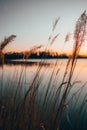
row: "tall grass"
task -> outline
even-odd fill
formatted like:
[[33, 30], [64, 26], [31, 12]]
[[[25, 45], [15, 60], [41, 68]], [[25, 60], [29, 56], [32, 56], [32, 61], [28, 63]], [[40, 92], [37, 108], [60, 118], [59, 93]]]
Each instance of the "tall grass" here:
[[11, 42], [13, 41], [13, 40], [16, 36], [17, 35], [12, 35], [6, 38], [4, 38], [4, 39], [0, 44], [0, 64], [2, 64], [3, 66], [4, 62], [4, 55], [3, 51], [6, 46]]
[[[40, 97], [40, 89], [42, 86], [43, 76], [41, 76], [42, 64], [42, 63], [46, 61], [41, 60], [41, 62], [38, 66], [36, 73], [34, 76], [33, 80], [31, 82], [27, 87], [27, 89], [25, 89], [25, 78], [26, 68], [21, 70], [20, 75], [18, 76], [16, 71], [14, 74], [12, 79], [13, 83], [11, 81], [8, 81], [8, 84], [5, 84], [6, 86], [7, 93], [4, 94], [3, 95], [1, 91], [0, 102], [0, 130], [63, 130], [67, 129], [72, 130], [82, 129], [81, 122], [82, 117], [83, 119], [83, 113], [87, 110], [85, 109], [87, 98], [87, 93], [84, 97], [78, 108], [79, 95], [80, 97], [82, 90], [86, 84], [86, 83], [77, 91], [72, 95], [70, 99], [67, 98], [71, 95], [70, 94], [72, 89], [77, 82], [72, 80], [77, 61], [77, 57], [80, 51], [82, 44], [83, 44], [86, 33], [86, 29], [87, 17], [86, 12], [84, 12], [77, 21], [74, 33], [74, 44], [72, 54], [69, 58], [66, 65], [63, 77], [61, 83], [58, 81], [59, 71], [61, 71], [61, 67], [59, 65], [57, 60], [53, 69], [50, 76], [48, 83], [44, 83], [43, 87], [45, 87], [46, 88]], [[55, 35], [52, 39], [50, 36], [49, 43], [51, 46], [55, 40], [58, 36], [59, 34]], [[59, 19], [59, 17], [54, 23], [52, 31], [54, 31], [56, 26]], [[73, 105], [73, 100], [77, 95], [77, 97], [74, 103], [76, 105]], [[1, 86], [3, 90], [4, 85], [2, 83]], [[25, 56], [29, 56], [30, 52]], [[55, 68], [57, 67], [58, 66], [57, 72]], [[86, 129], [87, 126], [82, 126]], [[40, 46], [35, 49], [37, 49], [42, 46]], [[9, 88], [11, 88], [10, 92]], [[71, 111], [73, 108], [73, 112]]]

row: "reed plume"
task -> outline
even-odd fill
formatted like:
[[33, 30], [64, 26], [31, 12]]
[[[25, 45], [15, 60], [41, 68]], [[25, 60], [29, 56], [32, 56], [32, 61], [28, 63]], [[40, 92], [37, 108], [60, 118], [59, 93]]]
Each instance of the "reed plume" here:
[[42, 45], [38, 45], [40, 46], [35, 46], [28, 51], [24, 53], [24, 58], [27, 59], [32, 53], [33, 52], [34, 52], [43, 47]]
[[53, 36], [54, 30], [55, 30], [60, 19], [60, 17], [58, 17], [54, 22], [52, 27], [52, 31], [50, 36], [49, 34], [48, 40], [48, 44], [51, 45], [52, 45], [59, 35], [60, 34], [55, 34], [57, 35]]
[[60, 19], [60, 17], [58, 17], [53, 24], [52, 33], [54, 31], [56, 27], [58, 22]]
[[1, 42], [0, 46], [0, 50], [3, 50], [12, 40], [13, 42], [13, 40], [16, 36], [17, 35], [12, 35], [8, 37], [4, 39], [5, 40]]
[[[77, 56], [84, 41], [85, 41], [86, 31], [87, 27], [86, 29], [87, 24], [86, 26], [87, 22], [87, 18], [86, 11], [84, 11], [81, 15], [79, 19], [77, 20], [75, 29], [74, 33], [74, 37], [75, 43], [74, 42], [74, 47], [73, 51], [74, 49], [73, 54], [75, 56]], [[76, 50], [77, 50], [77, 51], [76, 52]]]
[[[43, 84], [43, 81], [44, 75], [40, 75], [42, 67], [42, 63], [44, 62], [45, 64], [45, 59], [43, 62], [41, 59], [41, 64], [39, 65], [33, 78], [33, 80], [31, 76], [29, 80], [32, 80], [28, 83], [29, 84], [25, 83], [26, 74], [26, 66], [25, 68], [23, 67], [19, 76], [18, 75], [18, 71], [17, 73], [13, 75], [12, 81], [9, 82], [11, 83], [6, 84], [6, 90], [4, 91], [9, 90], [9, 86], [11, 86], [12, 91], [8, 93], [6, 91], [6, 96], [4, 99], [4, 93], [1, 97], [2, 91], [0, 91], [0, 97], [1, 95], [0, 102], [0, 129], [3, 130], [7, 130], [5, 129], [12, 130], [62, 130], [61, 125], [65, 130], [67, 125], [68, 128], [66, 129], [70, 129], [75, 130], [72, 128], [70, 128], [73, 123], [73, 119], [71, 119], [72, 113], [70, 113], [69, 112], [70, 103], [72, 103], [72, 97], [69, 101], [67, 100], [71, 89], [73, 85], [80, 82], [77, 81], [72, 83], [72, 79], [74, 70], [76, 65], [77, 57], [79, 53], [81, 47], [85, 39], [86, 31], [87, 16], [85, 10], [84, 12], [80, 17], [76, 23], [74, 34], [74, 44], [72, 56], [68, 59], [62, 79], [61, 83], [57, 76], [61, 75], [58, 75], [62, 64], [59, 65], [56, 73], [57, 60], [54, 67], [51, 73], [49, 81], [47, 78], [45, 81], [48, 81]], [[3, 54], [3, 50], [8, 43], [12, 41], [15, 37], [13, 34], [11, 39], [11, 37], [5, 38], [1, 45], [0, 46], [0, 55]], [[77, 125], [79, 118], [80, 113], [83, 111], [83, 107], [84, 105], [87, 101], [87, 93], [81, 105], [81, 109], [77, 112], [76, 121], [75, 125]], [[36, 51], [42, 47], [42, 45], [38, 46], [35, 46], [29, 50], [30, 51], [24, 53], [24, 58], [28, 58], [32, 52]], [[51, 35], [49, 38], [49, 44], [52, 45], [58, 36], [60, 34], [58, 34], [54, 36]], [[72, 95], [77, 98], [76, 101], [75, 105], [76, 105], [79, 98], [80, 97], [76, 97], [78, 92], [85, 86], [81, 86], [83, 87], [77, 91]], [[62, 126], [62, 117], [64, 111], [66, 115], [66, 119], [64, 116], [65, 120]], [[53, 28], [53, 32], [57, 24], [58, 20], [58, 19], [54, 22]], [[69, 34], [67, 34], [65, 40], [66, 43], [69, 39]], [[71, 112], [72, 109], [70, 107], [70, 112]], [[44, 58], [44, 55], [41, 57]], [[48, 70], [47, 72], [44, 74], [47, 74]]]
[[71, 33], [70, 35], [70, 32], [66, 34], [65, 39], [65, 43], [69, 41]]
[[13, 41], [13, 40], [16, 36], [17, 35], [12, 35], [8, 37], [3, 40], [0, 44], [0, 62], [3, 66], [4, 62], [4, 55], [3, 51], [6, 46], [12, 41]]
[[58, 34], [54, 36], [50, 42], [50, 45], [52, 45], [55, 41], [59, 35], [60, 34]]
[[74, 44], [72, 56], [70, 59], [71, 59], [71, 65], [70, 70], [68, 76], [69, 74], [68, 80], [67, 78], [67, 83], [66, 88], [64, 92], [59, 106], [55, 120], [56, 119], [57, 120], [58, 118], [57, 126], [58, 124], [58, 129], [60, 129], [60, 125], [63, 111], [64, 105], [63, 107], [63, 103], [65, 103], [69, 92], [70, 92], [71, 88], [70, 90], [71, 82], [74, 71], [77, 61], [77, 57], [80, 51], [82, 45], [85, 39], [86, 33], [87, 18], [86, 11], [84, 11], [79, 18], [76, 23], [74, 34]]

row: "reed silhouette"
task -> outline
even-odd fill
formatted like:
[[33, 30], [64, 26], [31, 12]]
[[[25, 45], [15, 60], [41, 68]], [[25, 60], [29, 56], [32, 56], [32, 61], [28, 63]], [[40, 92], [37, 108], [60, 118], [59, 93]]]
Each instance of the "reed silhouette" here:
[[[19, 78], [18, 77], [17, 73], [15, 72], [12, 79], [14, 81], [8, 81], [8, 84], [6, 84], [6, 89], [8, 89], [8, 93], [7, 93], [3, 96], [1, 90], [0, 93], [0, 130], [58, 130], [71, 129], [73, 130], [82, 129], [81, 122], [82, 121], [80, 121], [83, 116], [84, 115], [80, 115], [86, 110], [85, 107], [87, 100], [87, 94], [85, 95], [83, 100], [81, 103], [79, 108], [77, 107], [78, 105], [79, 96], [82, 91], [82, 90], [87, 83], [83, 83], [85, 84], [77, 91], [72, 95], [71, 99], [68, 100], [68, 97], [71, 92], [71, 91], [75, 84], [80, 83], [77, 81], [72, 81], [73, 75], [76, 65], [77, 61], [77, 57], [84, 42], [86, 34], [86, 30], [87, 18], [86, 11], [84, 11], [79, 18], [76, 23], [74, 34], [74, 42], [73, 46], [72, 55], [68, 58], [63, 77], [61, 82], [60, 84], [58, 79], [59, 73], [60, 70], [61, 72], [61, 63], [59, 66], [58, 62], [58, 58], [51, 73], [48, 83], [44, 83], [43, 88], [46, 87], [46, 89], [44, 93], [39, 98], [39, 90], [42, 84], [43, 78], [40, 74], [41, 70], [42, 70], [43, 66], [42, 64], [46, 62], [46, 61], [42, 59], [39, 65], [33, 79], [32, 80], [30, 85], [29, 83], [27, 90], [24, 90], [25, 86], [26, 72], [26, 66], [23, 66], [21, 70]], [[0, 55], [2, 55], [2, 52], [5, 46], [15, 38], [14, 34], [13, 36], [9, 37], [2, 42], [1, 47], [1, 51]], [[55, 39], [60, 35], [58, 33], [56, 36], [49, 36], [47, 47], [46, 46], [45, 51], [49, 45], [49, 47], [54, 43]], [[36, 50], [42, 46], [37, 46], [39, 47], [35, 47], [27, 54], [26, 52], [25, 56], [26, 58], [30, 55], [32, 51]], [[74, 106], [73, 104], [73, 112], [69, 111], [69, 107], [71, 107], [72, 105], [73, 98], [74, 96], [76, 98]], [[52, 33], [54, 31], [59, 20], [59, 18], [58, 18], [53, 25]], [[69, 39], [69, 35], [67, 35], [65, 41], [66, 43]], [[55, 74], [55, 68], [58, 67], [58, 68]], [[9, 86], [10, 86], [12, 91], [9, 91]], [[3, 86], [3, 85], [2, 83], [0, 90]], [[87, 125], [83, 127], [86, 129]], [[14, 84], [16, 80], [17, 84]], [[43, 58], [44, 54], [43, 53], [42, 58]], [[3, 82], [5, 81], [1, 81], [1, 83]], [[77, 99], [76, 96], [78, 97]]]
[[3, 51], [6, 46], [11, 42], [13, 41], [13, 40], [16, 36], [17, 35], [12, 35], [6, 38], [4, 38], [4, 39], [0, 44], [0, 62], [3, 66], [4, 62], [4, 55]]

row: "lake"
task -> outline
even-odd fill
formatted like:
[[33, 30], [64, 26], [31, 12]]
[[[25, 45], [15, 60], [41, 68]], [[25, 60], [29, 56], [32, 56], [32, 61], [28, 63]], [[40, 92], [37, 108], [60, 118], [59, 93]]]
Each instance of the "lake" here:
[[[16, 74], [17, 72], [17, 77], [19, 74], [19, 77], [22, 70], [23, 68], [23, 70], [26, 69], [26, 82], [29, 83], [35, 74], [37, 70], [39, 64], [41, 60], [36, 59], [32, 59], [30, 60], [26, 60], [26, 64], [25, 65], [25, 60], [13, 60], [12, 63], [6, 64], [3, 66], [3, 70], [1, 66], [0, 68], [0, 73], [2, 74], [3, 71], [3, 75], [4, 81], [13, 77], [15, 72]], [[73, 81], [76, 77], [76, 80], [78, 80], [82, 82], [83, 83], [87, 81], [87, 76], [86, 78], [87, 70], [87, 60], [85, 59], [78, 59], [75, 69], [73, 77]], [[50, 76], [54, 68], [56, 61], [56, 59], [49, 59], [44, 61], [46, 62], [42, 64], [44, 65], [43, 66], [41, 70], [41, 76], [42, 74], [45, 79], [46, 77], [45, 81], [47, 79], [48, 82], [50, 77]], [[67, 59], [58, 59], [57, 64], [55, 68], [55, 74], [58, 70], [59, 68], [58, 77], [58, 83], [60, 80], [60, 83], [62, 79], [64, 74], [66, 65], [67, 63]]]
[[[31, 86], [33, 83], [33, 81], [36, 85], [38, 80], [39, 87], [38, 88], [38, 101], [39, 101], [42, 108], [44, 100], [44, 99], [46, 95], [47, 90], [48, 91], [48, 95], [47, 99], [48, 109], [50, 109], [50, 105], [53, 101], [56, 93], [58, 89], [62, 82], [65, 71], [66, 66], [68, 59], [58, 59], [56, 63], [56, 59], [48, 59], [41, 63], [41, 60], [38, 60], [34, 59], [32, 60], [26, 60], [26, 64], [24, 60], [15, 60], [9, 63], [4, 65], [2, 69], [2, 67], [0, 67], [0, 80], [1, 78], [0, 87], [1, 93], [3, 97], [9, 95], [15, 95], [15, 92], [17, 96], [21, 95], [22, 99], [27, 91]], [[68, 105], [66, 105], [65, 113], [67, 109], [69, 111], [69, 115], [63, 114], [63, 116], [62, 125], [65, 121], [67, 122], [65, 126], [67, 128], [69, 123], [70, 127], [72, 128], [74, 125], [75, 124], [73, 115], [76, 115], [77, 111], [80, 111], [80, 108], [85, 101], [85, 103], [84, 108], [81, 116], [80, 123], [81, 121], [79, 129], [84, 125], [84, 128], [87, 128], [86, 121], [87, 120], [86, 116], [87, 112], [85, 110], [87, 106], [86, 107], [87, 93], [87, 84], [86, 86], [87, 79], [86, 74], [87, 76], [87, 60], [85, 59], [78, 59], [77, 62], [73, 75], [71, 82], [72, 86], [70, 89], [66, 102], [71, 103]], [[58, 98], [58, 100], [61, 100], [63, 92], [64, 92], [66, 84], [67, 84], [68, 74], [65, 81], [64, 80], [64, 85], [62, 85], [62, 87], [60, 95]], [[63, 129], [63, 125], [62, 126], [61, 124], [61, 129]], [[69, 73], [69, 70], [67, 70], [67, 73]], [[83, 118], [84, 115], [84, 121], [82, 120]], [[35, 78], [36, 75], [36, 80]], [[60, 103], [59, 101], [57, 102]], [[41, 65], [41, 69], [40, 67]], [[81, 124], [82, 122], [82, 126]]]
[[[1, 79], [3, 83], [3, 88], [5, 89], [6, 85], [4, 85], [8, 83], [9, 80], [9, 84], [11, 81], [11, 84], [15, 82], [15, 85], [19, 83], [18, 82], [21, 74], [22, 80], [22, 83], [26, 89], [27, 90], [29, 86], [32, 82], [37, 72], [38, 67], [41, 61], [42, 60], [34, 59], [29, 59], [31, 60], [26, 60], [26, 62], [25, 64], [25, 60], [13, 60], [12, 63], [6, 64], [3, 66], [3, 70], [1, 66], [0, 69]], [[66, 66], [68, 60], [66, 59], [58, 59], [57, 61], [57, 65], [55, 65], [56, 63], [56, 59], [47, 59], [49, 60], [45, 60], [45, 61], [42, 65], [39, 75], [39, 76], [41, 79], [41, 84], [40, 88], [42, 88], [42, 90], [44, 85], [44, 92], [48, 84], [52, 74], [53, 72], [52, 80], [51, 78], [51, 83], [54, 87], [55, 85], [55, 91], [61, 83], [63, 78]], [[83, 84], [87, 82], [87, 60], [85, 59], [78, 59], [74, 72], [72, 80], [72, 82], [76, 82], [76, 83], [72, 89], [73, 93], [77, 91], [81, 88]], [[82, 93], [83, 93], [82, 97], [87, 91], [87, 87], [85, 86]], [[55, 71], [54, 69], [55, 67]]]

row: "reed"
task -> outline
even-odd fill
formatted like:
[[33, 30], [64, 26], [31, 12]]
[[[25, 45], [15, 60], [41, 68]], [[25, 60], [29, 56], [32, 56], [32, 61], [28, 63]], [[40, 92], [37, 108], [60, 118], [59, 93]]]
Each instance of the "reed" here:
[[6, 46], [11, 42], [12, 42], [15, 37], [16, 39], [16, 35], [12, 35], [6, 38], [4, 38], [4, 39], [0, 44], [0, 62], [3, 66], [4, 62], [4, 55], [3, 51]]
[[[39, 64], [33, 79], [27, 86], [27, 89], [25, 89], [26, 84], [25, 79], [26, 67], [24, 66], [21, 70], [20, 74], [19, 76], [17, 70], [13, 75], [12, 81], [7, 81], [10, 83], [5, 83], [6, 87], [7, 93], [4, 93], [4, 96], [2, 90], [0, 93], [3, 96], [0, 96], [0, 130], [57, 130], [70, 129], [75, 130], [80, 129], [81, 125], [81, 121], [82, 113], [84, 113], [87, 100], [87, 93], [84, 97], [84, 98], [80, 104], [80, 107], [78, 107], [79, 96], [80, 96], [83, 89], [86, 85], [86, 83], [78, 90], [73, 94], [69, 100], [68, 99], [69, 94], [70, 95], [71, 91], [75, 84], [79, 83], [79, 81], [72, 81], [73, 75], [76, 65], [77, 61], [77, 57], [83, 44], [86, 33], [86, 29], [87, 17], [85, 10], [81, 15], [79, 19], [77, 20], [75, 29], [74, 34], [74, 42], [73, 47], [72, 56], [70, 56], [67, 62], [63, 76], [61, 82], [59, 82], [58, 77], [61, 70], [61, 65], [57, 60], [51, 73], [48, 83], [44, 83], [44, 84], [42, 87], [43, 77], [42, 75], [41, 77], [41, 73], [43, 66], [42, 64], [46, 62], [45, 60], [41, 60], [41, 63]], [[1, 44], [0, 48], [1, 52], [0, 54], [1, 56], [2, 51], [8, 43], [12, 41], [15, 37], [16, 36], [12, 35], [4, 40]], [[27, 53], [25, 53], [25, 57], [23, 58], [28, 58], [31, 53], [42, 47], [41, 44], [40, 46], [36, 46], [33, 48]], [[59, 35], [58, 33], [56, 36], [50, 37], [49, 41], [49, 45], [51, 46]], [[59, 20], [59, 18], [58, 18], [53, 25], [52, 33], [54, 31]], [[69, 34], [67, 34], [65, 41], [66, 43], [69, 39]], [[40, 95], [40, 88], [43, 87], [43, 92], [41, 96]], [[4, 88], [4, 84], [0, 84], [1, 86], [0, 87]], [[74, 98], [76, 100], [75, 101], [74, 105], [72, 104]], [[73, 113], [69, 110], [73, 108]], [[57, 71], [56, 71], [55, 67], [58, 67]], [[10, 87], [11, 91], [8, 91]], [[44, 58], [44, 55], [41, 57]], [[46, 89], [44, 90], [44, 86]], [[47, 49], [46, 47], [45, 50]]]

